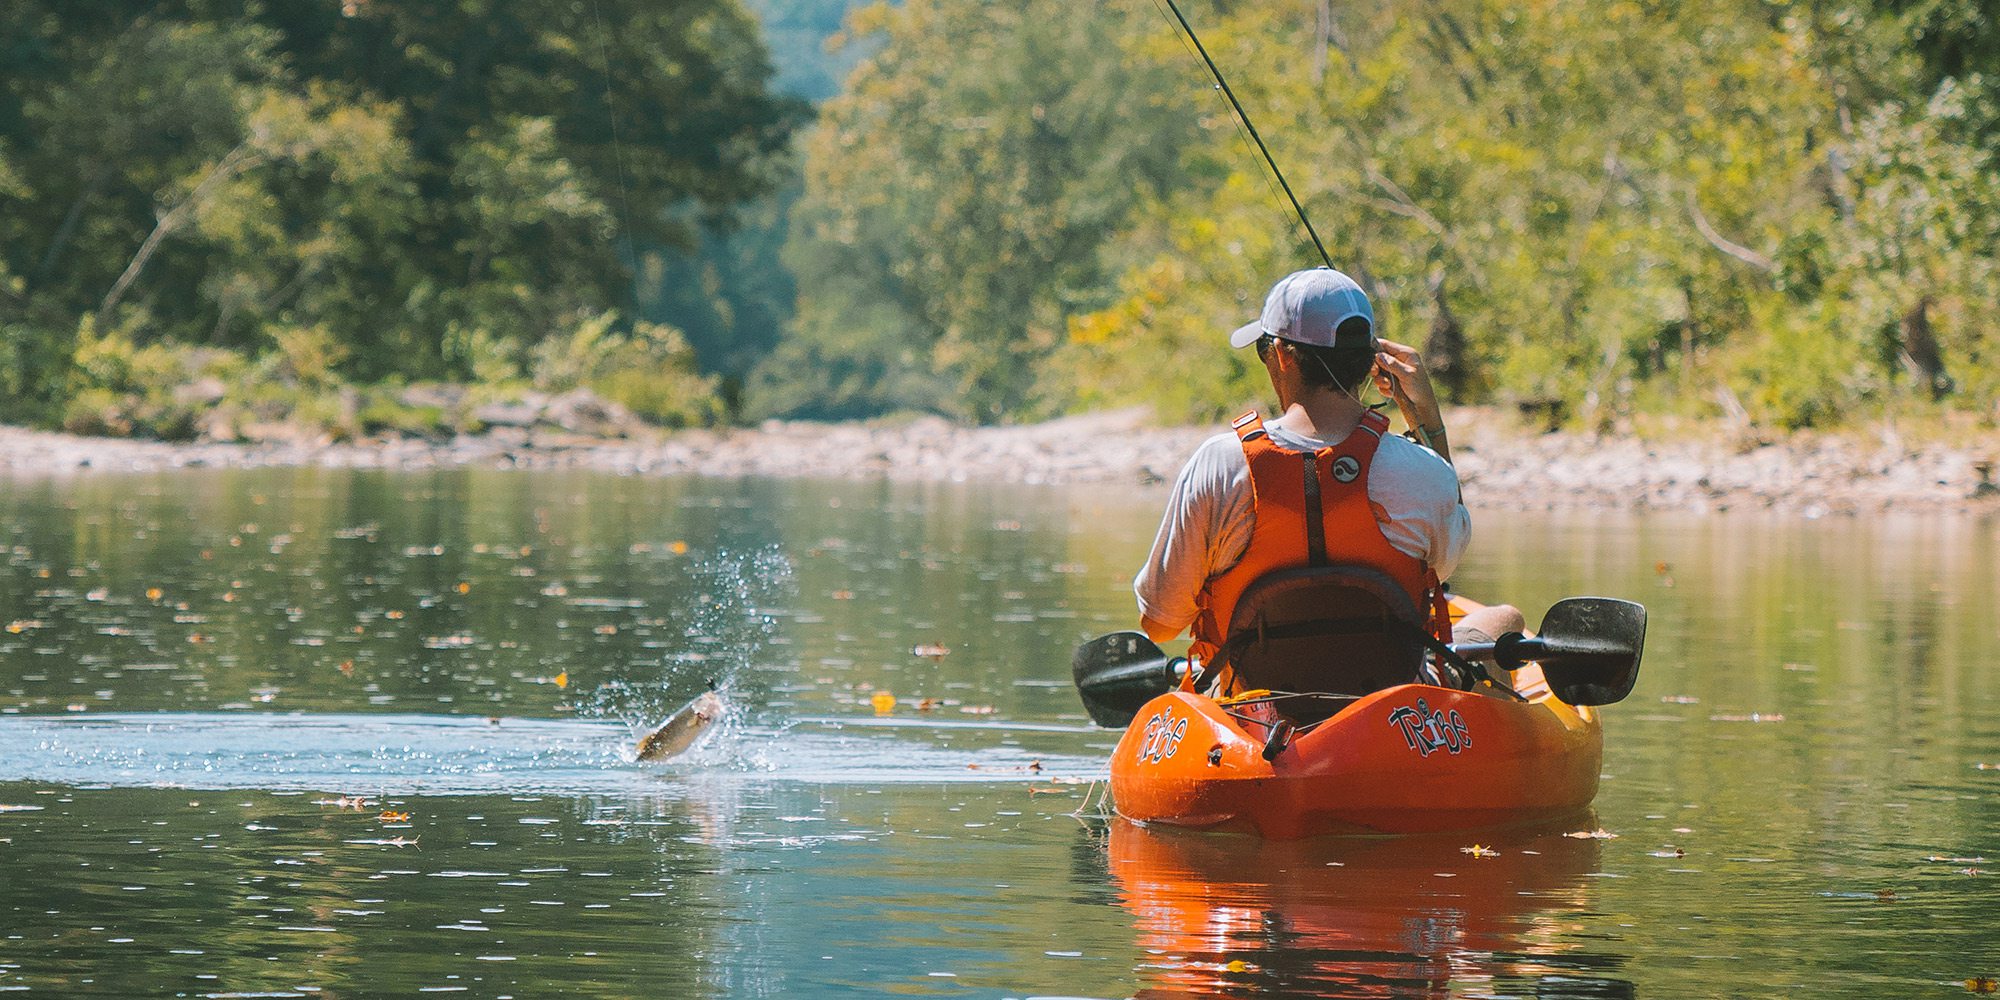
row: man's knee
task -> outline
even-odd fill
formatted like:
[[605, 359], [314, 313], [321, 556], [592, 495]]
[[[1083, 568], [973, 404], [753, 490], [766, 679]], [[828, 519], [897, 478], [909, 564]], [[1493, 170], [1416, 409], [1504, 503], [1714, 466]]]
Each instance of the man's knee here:
[[1502, 633], [1525, 631], [1526, 622], [1523, 613], [1515, 606], [1502, 604], [1488, 606], [1471, 611], [1458, 621], [1453, 627], [1453, 642], [1487, 643], [1495, 641]]

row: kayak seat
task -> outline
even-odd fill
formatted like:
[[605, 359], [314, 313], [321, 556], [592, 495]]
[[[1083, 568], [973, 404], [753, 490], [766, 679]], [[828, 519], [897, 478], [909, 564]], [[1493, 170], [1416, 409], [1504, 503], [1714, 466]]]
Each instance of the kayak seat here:
[[1232, 614], [1229, 634], [1218, 651], [1213, 666], [1230, 668], [1234, 690], [1267, 689], [1276, 692], [1331, 694], [1351, 698], [1422, 679], [1424, 616], [1404, 590], [1384, 572], [1361, 566], [1337, 565], [1280, 570], [1259, 578], [1245, 590]]

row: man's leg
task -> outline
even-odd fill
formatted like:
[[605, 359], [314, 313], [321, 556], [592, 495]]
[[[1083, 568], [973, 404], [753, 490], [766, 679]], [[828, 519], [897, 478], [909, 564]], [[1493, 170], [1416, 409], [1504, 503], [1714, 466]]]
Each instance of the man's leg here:
[[1508, 631], [1525, 632], [1525, 617], [1519, 609], [1510, 604], [1484, 606], [1470, 611], [1453, 626], [1453, 642], [1458, 643], [1491, 643]]
[[[1525, 617], [1519, 609], [1511, 605], [1502, 604], [1479, 607], [1470, 611], [1453, 625], [1452, 638], [1454, 643], [1490, 643], [1506, 632], [1524, 632], [1526, 624]], [[1498, 685], [1511, 688], [1508, 672], [1490, 664], [1485, 664], [1489, 677]]]

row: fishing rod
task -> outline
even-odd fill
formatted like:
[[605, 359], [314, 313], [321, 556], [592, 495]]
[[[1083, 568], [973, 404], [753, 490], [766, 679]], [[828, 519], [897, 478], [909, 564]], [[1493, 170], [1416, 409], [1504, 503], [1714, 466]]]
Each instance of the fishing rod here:
[[1245, 110], [1194, 30], [1174, 0], [1165, 0], [1178, 24], [1193, 45], [1277, 179], [1326, 266], [1332, 268], [1330, 257], [1308, 217]]

